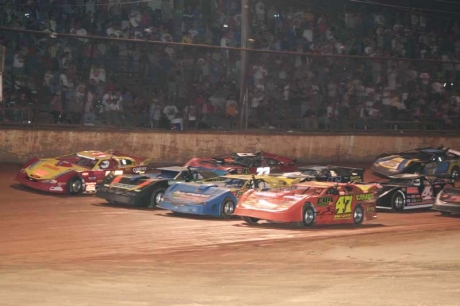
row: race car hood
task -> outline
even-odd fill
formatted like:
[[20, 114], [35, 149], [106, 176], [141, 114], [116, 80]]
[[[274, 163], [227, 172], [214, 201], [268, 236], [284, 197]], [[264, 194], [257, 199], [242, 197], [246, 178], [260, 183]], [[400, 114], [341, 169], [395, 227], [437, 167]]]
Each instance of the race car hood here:
[[439, 199], [440, 201], [454, 204], [459, 204], [460, 206], [460, 189], [444, 189], [439, 195]]
[[115, 191], [116, 190], [130, 191], [139, 190], [145, 187], [163, 180], [165, 179], [161, 179], [149, 176], [135, 175], [122, 175], [114, 178], [114, 179], [109, 186], [109, 190]]
[[[405, 184], [390, 184], [380, 183], [378, 189], [377, 187], [376, 194], [377, 198], [380, 198], [386, 195], [395, 189], [404, 188], [412, 187]], [[416, 188], [418, 187], [413, 187]]]
[[89, 169], [74, 164], [67, 161], [55, 159], [49, 158], [51, 159], [41, 159], [33, 163], [24, 169], [27, 175], [32, 178], [40, 180], [53, 179], [58, 177], [69, 172], [75, 171], [78, 172], [88, 171]]
[[377, 159], [373, 164], [391, 171], [401, 171], [410, 164], [410, 162], [414, 161], [418, 161], [418, 159], [413, 159], [405, 158], [399, 155], [391, 155], [393, 156], [389, 156]]
[[184, 166], [189, 167], [200, 167], [217, 171], [215, 170], [224, 172], [220, 175], [224, 175], [228, 173], [242, 173], [243, 168], [241, 165], [230, 162], [226, 162], [225, 160], [221, 160], [217, 158], [194, 158], [188, 161]]
[[302, 181], [308, 181], [315, 180], [316, 176], [304, 174], [301, 172], [287, 172], [280, 175], [274, 174], [272, 175], [274, 176], [278, 176], [293, 179], [299, 179]]
[[283, 211], [288, 209], [294, 205], [300, 202], [304, 202], [308, 196], [304, 195], [291, 195], [283, 193], [263, 192], [254, 192], [247, 196], [237, 204], [242, 208], [254, 210], [267, 211]]
[[167, 191], [164, 197], [164, 200], [176, 205], [195, 204], [202, 204], [208, 201], [210, 201], [226, 193], [230, 193], [232, 189], [226, 188], [219, 188], [216, 184], [212, 183], [201, 184], [195, 183], [177, 183], [170, 187]]

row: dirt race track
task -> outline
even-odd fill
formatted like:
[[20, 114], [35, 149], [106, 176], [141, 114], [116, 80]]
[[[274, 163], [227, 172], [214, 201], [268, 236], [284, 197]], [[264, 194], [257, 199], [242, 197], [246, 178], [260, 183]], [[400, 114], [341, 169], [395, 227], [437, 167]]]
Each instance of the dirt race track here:
[[[53, 196], [28, 190], [16, 184], [13, 180], [19, 165], [0, 164], [0, 306], [19, 305], [108, 305], [112, 306], [177, 305], [191, 306], [212, 305], [441, 305], [460, 305], [460, 217], [443, 217], [439, 213], [428, 210], [401, 213], [381, 212], [377, 219], [359, 226], [334, 226], [299, 229], [294, 226], [268, 223], [253, 227], [246, 226], [240, 219], [220, 220], [209, 218], [175, 216], [163, 210], [125, 208], [105, 205], [103, 200], [92, 196]], [[366, 179], [373, 179], [367, 170]]]

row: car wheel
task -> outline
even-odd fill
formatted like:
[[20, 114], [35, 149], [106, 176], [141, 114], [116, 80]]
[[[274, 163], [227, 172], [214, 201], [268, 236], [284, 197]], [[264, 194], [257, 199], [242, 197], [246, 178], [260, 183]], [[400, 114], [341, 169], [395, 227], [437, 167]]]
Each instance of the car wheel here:
[[306, 205], [303, 210], [302, 219], [302, 221], [298, 222], [296, 222], [297, 226], [302, 227], [309, 227], [313, 225], [315, 220], [315, 212], [311, 205]]
[[454, 166], [451, 172], [451, 178], [455, 180], [459, 177], [460, 172], [459, 167], [455, 166], [455, 168]]
[[74, 177], [68, 181], [67, 188], [69, 194], [78, 194], [82, 192], [83, 190], [83, 181], [78, 177]]
[[357, 205], [354, 210], [353, 213], [353, 218], [354, 224], [358, 225], [362, 223], [364, 218], [364, 211], [361, 205]]
[[260, 219], [256, 218], [243, 216], [242, 219], [244, 221], [248, 224], [251, 225], [256, 225]]
[[153, 208], [157, 206], [162, 199], [165, 193], [165, 189], [164, 187], [160, 187], [158, 188], [157, 188], [152, 192], [150, 201], [149, 206]]
[[451, 212], [444, 211], [440, 211], [441, 215], [446, 216], [452, 215], [451, 214]]
[[232, 215], [235, 209], [235, 205], [234, 201], [230, 198], [228, 198], [228, 197], [224, 199], [221, 206], [221, 210], [220, 214], [222, 218], [230, 218]]
[[398, 191], [393, 194], [391, 204], [392, 202], [392, 208], [396, 211], [400, 211], [404, 210], [405, 204], [405, 199], [404, 194], [400, 191]]

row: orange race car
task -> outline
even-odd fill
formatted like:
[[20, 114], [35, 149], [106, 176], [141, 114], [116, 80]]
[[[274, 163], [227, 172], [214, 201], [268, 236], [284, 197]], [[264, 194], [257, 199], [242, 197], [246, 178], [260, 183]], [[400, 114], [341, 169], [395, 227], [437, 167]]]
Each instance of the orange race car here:
[[233, 215], [240, 215], [245, 222], [251, 225], [255, 224], [260, 220], [264, 220], [287, 223], [291, 222], [303, 227], [308, 227], [314, 224], [361, 224], [364, 219], [368, 220], [376, 218], [376, 206], [375, 193], [377, 188], [376, 184], [361, 184], [322, 182], [306, 182], [293, 185], [291, 190], [287, 190], [279, 192], [259, 192], [255, 190], [251, 190], [247, 192], [241, 197], [235, 210]]

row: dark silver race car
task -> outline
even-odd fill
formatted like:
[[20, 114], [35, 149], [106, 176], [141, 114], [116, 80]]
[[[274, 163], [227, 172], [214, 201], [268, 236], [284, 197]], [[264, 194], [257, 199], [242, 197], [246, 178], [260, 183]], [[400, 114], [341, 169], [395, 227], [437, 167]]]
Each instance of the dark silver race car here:
[[460, 213], [460, 189], [451, 188], [447, 188], [442, 191], [438, 193], [434, 205], [433, 203], [432, 209], [439, 211], [444, 215], [449, 215], [453, 213]]

